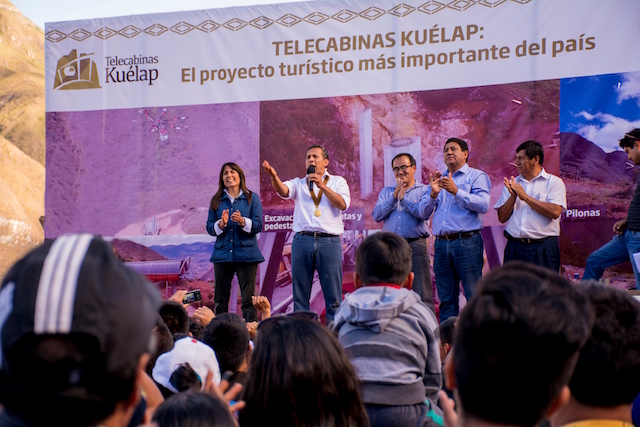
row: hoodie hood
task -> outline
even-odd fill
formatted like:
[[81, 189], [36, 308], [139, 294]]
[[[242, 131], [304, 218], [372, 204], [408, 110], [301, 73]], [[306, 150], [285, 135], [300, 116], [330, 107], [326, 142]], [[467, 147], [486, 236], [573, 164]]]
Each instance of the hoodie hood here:
[[376, 333], [382, 333], [392, 320], [409, 309], [420, 301], [419, 295], [413, 291], [405, 288], [397, 288], [389, 286], [365, 286], [346, 296], [335, 316], [334, 326], [336, 330], [345, 323], [362, 328], [367, 328]]

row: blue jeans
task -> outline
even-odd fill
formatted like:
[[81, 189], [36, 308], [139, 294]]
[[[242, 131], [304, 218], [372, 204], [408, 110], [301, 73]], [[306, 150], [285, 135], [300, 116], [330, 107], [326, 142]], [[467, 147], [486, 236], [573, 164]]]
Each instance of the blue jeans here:
[[442, 411], [428, 400], [423, 403], [414, 405], [389, 406], [372, 404], [365, 404], [365, 408], [370, 422], [370, 427], [439, 427], [443, 425], [442, 415]]
[[484, 245], [480, 233], [474, 233], [471, 237], [452, 240], [435, 239], [434, 270], [438, 294], [440, 299], [439, 318], [441, 322], [452, 316], [457, 316], [459, 312], [459, 285], [461, 281], [466, 298], [470, 300], [474, 295], [476, 283], [482, 275]]
[[634, 253], [640, 252], [640, 231], [631, 231], [627, 230], [624, 234], [614, 236], [611, 241], [595, 251], [588, 257], [583, 278], [583, 280], [599, 280], [602, 276], [605, 269], [611, 266], [630, 260], [633, 270], [636, 282], [636, 289], [640, 289], [640, 277], [633, 258]]
[[317, 237], [296, 233], [293, 239], [291, 259], [292, 263], [293, 296], [294, 302], [294, 311], [309, 310], [309, 303], [313, 279], [314, 270], [317, 270], [325, 301], [327, 322], [333, 321], [335, 313], [341, 302], [342, 296], [342, 248], [340, 236], [328, 237]]
[[414, 279], [412, 288], [421, 298], [421, 300], [435, 312], [432, 291], [432, 285], [430, 271], [430, 266], [428, 252], [427, 241], [425, 237], [424, 239], [419, 239], [410, 243], [412, 251], [412, 271], [414, 274]]

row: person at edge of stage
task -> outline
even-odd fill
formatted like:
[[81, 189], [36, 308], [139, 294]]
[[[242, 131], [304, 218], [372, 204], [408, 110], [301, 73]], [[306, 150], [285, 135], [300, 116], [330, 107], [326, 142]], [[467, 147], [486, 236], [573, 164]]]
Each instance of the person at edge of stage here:
[[215, 305], [215, 314], [227, 313], [233, 276], [237, 275], [242, 298], [242, 315], [247, 322], [257, 321], [257, 312], [252, 302], [255, 291], [255, 286], [258, 264], [265, 260], [258, 247], [256, 235], [262, 230], [263, 220], [263, 209], [258, 195], [247, 188], [243, 170], [236, 163], [228, 162], [223, 165], [220, 172], [218, 190], [211, 199], [206, 229], [209, 234], [217, 237], [210, 261], [214, 263], [215, 285], [214, 299]]
[[293, 178], [283, 182], [279, 177], [275, 169], [265, 160], [262, 165], [271, 180], [272, 185], [281, 198], [294, 200], [293, 228], [294, 234], [291, 256], [294, 306], [294, 311], [310, 310], [310, 298], [314, 272], [317, 270], [325, 301], [327, 323], [331, 322], [342, 298], [342, 247], [340, 235], [344, 232], [344, 225], [340, 214], [349, 207], [351, 198], [348, 184], [342, 176], [328, 174], [329, 156], [327, 150], [319, 145], [312, 145], [307, 149], [305, 163], [307, 170], [307, 176]]
[[[636, 282], [636, 290], [640, 290], [640, 273], [632, 255], [640, 251], [640, 184], [638, 184], [628, 210], [627, 218], [617, 221], [613, 226], [614, 236], [611, 241], [595, 251], [587, 259], [583, 280], [600, 280], [606, 268], [630, 260]], [[619, 145], [627, 153], [629, 161], [636, 165], [640, 165], [640, 128], [635, 128], [627, 133], [619, 141]]]
[[507, 224], [504, 234], [507, 240], [504, 255], [504, 263], [513, 260], [522, 260], [560, 272], [560, 255], [559, 242], [561, 213], [566, 210], [567, 205], [565, 184], [560, 178], [547, 172], [543, 167], [544, 153], [542, 145], [538, 141], [529, 140], [519, 145], [516, 150], [516, 163], [519, 174], [517, 177], [504, 178], [504, 188], [500, 198], [493, 208], [497, 210], [499, 221]]
[[430, 191], [428, 195], [427, 216], [433, 212], [432, 226], [435, 237], [434, 270], [438, 295], [440, 299], [439, 318], [441, 322], [452, 316], [457, 316], [459, 312], [459, 287], [461, 281], [466, 299], [470, 300], [474, 295], [476, 282], [481, 278], [484, 261], [484, 247], [481, 231], [483, 224], [482, 216], [489, 208], [491, 183], [486, 173], [468, 165], [469, 149], [467, 142], [456, 137], [447, 139], [443, 151], [443, 157], [447, 170], [443, 173], [436, 171], [430, 175]]
[[396, 180], [397, 185], [384, 187], [380, 193], [372, 214], [373, 219], [377, 222], [383, 221], [383, 231], [393, 232], [404, 238], [412, 248], [411, 270], [414, 274], [412, 289], [420, 296], [421, 300], [435, 312], [433, 298], [427, 240], [430, 234], [426, 216], [427, 199], [423, 197], [424, 194], [429, 195], [429, 187], [416, 181], [415, 177], [416, 169], [416, 162], [413, 156], [407, 153], [400, 153], [393, 158], [391, 164]]

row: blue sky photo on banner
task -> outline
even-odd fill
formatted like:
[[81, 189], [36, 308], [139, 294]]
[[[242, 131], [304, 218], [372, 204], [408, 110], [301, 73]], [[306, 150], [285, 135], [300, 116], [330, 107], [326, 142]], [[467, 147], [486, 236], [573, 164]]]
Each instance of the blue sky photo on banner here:
[[[427, 183], [430, 172], [445, 170], [441, 152], [446, 139], [453, 136], [469, 141], [469, 165], [484, 170], [492, 180], [491, 207], [501, 195], [503, 178], [515, 175], [515, 149], [523, 140], [536, 139], [545, 147], [545, 170], [562, 177], [567, 187], [568, 209], [563, 215], [561, 243], [563, 270], [570, 276], [582, 274], [587, 255], [611, 238], [611, 225], [626, 214], [638, 175], [616, 143], [627, 130], [640, 126], [640, 56], [635, 41], [640, 38], [639, 25], [611, 25], [623, 17], [640, 16], [640, 2], [633, 0], [582, 0], [476, 0], [395, 2], [363, 0], [359, 1], [321, 1], [51, 23], [45, 26], [46, 82], [46, 237], [52, 238], [65, 233], [86, 231], [114, 237], [117, 249], [140, 261], [189, 258], [189, 267], [180, 277], [179, 286], [204, 289], [203, 298], [210, 299], [215, 284], [209, 259], [214, 239], [205, 230], [209, 200], [217, 189], [220, 165], [233, 160], [245, 170], [248, 188], [260, 195], [264, 208], [264, 227], [258, 242], [267, 261], [260, 264], [258, 290], [271, 298], [276, 312], [284, 312], [291, 304], [290, 256], [292, 204], [277, 197], [259, 164], [268, 159], [284, 180], [305, 175], [304, 156], [308, 145], [323, 144], [331, 155], [329, 171], [346, 177], [353, 199], [344, 216], [344, 291], [352, 290], [355, 249], [365, 235], [382, 227], [370, 217], [380, 189], [394, 179], [388, 159], [398, 152], [411, 152], [418, 161], [417, 180]], [[494, 209], [484, 215], [485, 270], [500, 265], [506, 240]], [[634, 283], [629, 264], [608, 272], [606, 278], [621, 288]], [[320, 311], [325, 307], [318, 282], [312, 290], [312, 307]]]

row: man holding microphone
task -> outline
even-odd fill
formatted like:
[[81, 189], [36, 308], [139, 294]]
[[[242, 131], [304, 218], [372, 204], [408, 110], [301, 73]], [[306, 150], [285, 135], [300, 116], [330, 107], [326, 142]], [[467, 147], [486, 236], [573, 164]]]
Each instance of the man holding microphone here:
[[295, 235], [293, 240], [291, 256], [293, 287], [294, 311], [308, 310], [314, 271], [318, 271], [318, 275], [325, 299], [327, 323], [332, 321], [336, 310], [340, 305], [342, 294], [342, 248], [340, 236], [345, 230], [340, 214], [350, 206], [350, 192], [346, 180], [342, 177], [329, 174], [326, 169], [329, 163], [328, 151], [320, 145], [313, 145], [307, 149], [305, 164], [308, 174], [304, 177], [291, 179], [283, 182], [273, 167], [265, 160], [262, 166], [271, 179], [272, 186], [282, 198], [294, 200], [293, 229]]

